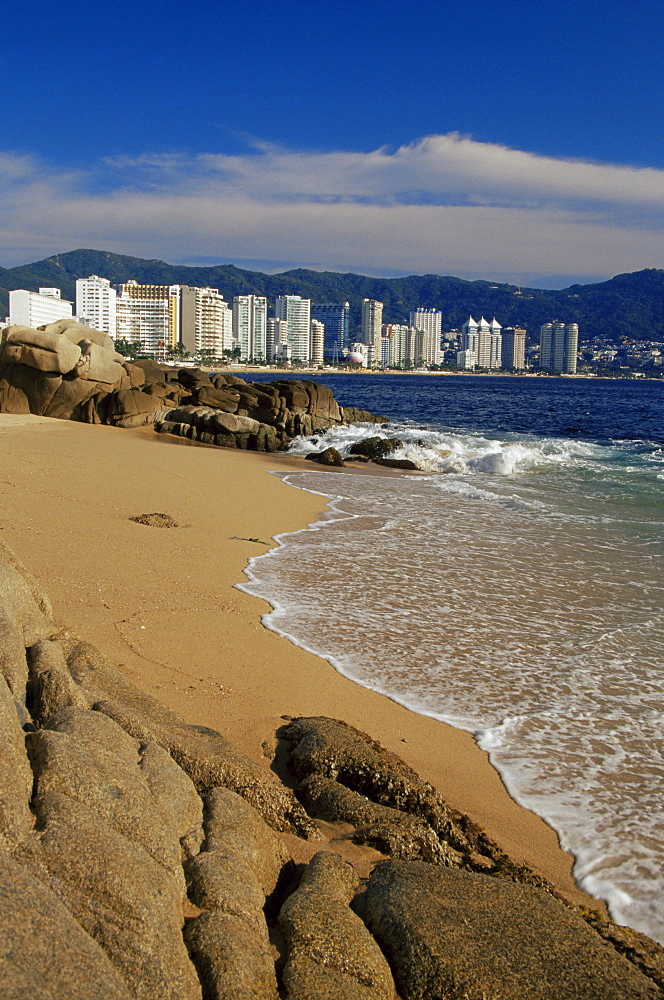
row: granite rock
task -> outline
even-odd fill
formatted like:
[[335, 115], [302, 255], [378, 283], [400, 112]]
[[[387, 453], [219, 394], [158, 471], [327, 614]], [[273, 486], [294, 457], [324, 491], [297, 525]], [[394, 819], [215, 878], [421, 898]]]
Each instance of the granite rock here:
[[434, 997], [476, 997], [485, 1000], [638, 1000], [653, 1000], [660, 995], [656, 987], [590, 929], [579, 915], [539, 888], [450, 868], [433, 867], [422, 862], [387, 861], [378, 865], [367, 886], [365, 921], [389, 960], [402, 1000], [430, 1000]]
[[350, 908], [349, 904], [361, 885], [352, 867], [341, 860], [338, 855], [327, 852], [318, 852], [305, 870], [298, 888], [284, 903], [279, 916], [279, 922], [286, 944], [286, 963], [282, 975], [285, 1000], [393, 1000], [395, 995], [393, 979], [388, 965], [380, 949], [360, 918]]
[[98, 998], [105, 1000], [132, 1000], [132, 994], [102, 948], [83, 930], [57, 896], [0, 849], [0, 995], [3, 1000], [87, 1000]]

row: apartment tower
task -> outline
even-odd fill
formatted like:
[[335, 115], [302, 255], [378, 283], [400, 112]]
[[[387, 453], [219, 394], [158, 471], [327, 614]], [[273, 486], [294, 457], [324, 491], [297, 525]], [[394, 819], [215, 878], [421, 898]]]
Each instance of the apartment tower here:
[[236, 343], [240, 350], [240, 357], [244, 360], [256, 360], [263, 361], [268, 359], [267, 324], [268, 303], [265, 297], [251, 294], [235, 296], [233, 300], [233, 335]]
[[292, 360], [296, 362], [308, 363], [310, 359], [310, 315], [311, 301], [298, 295], [286, 295], [277, 297], [275, 305], [276, 318], [285, 320], [287, 324], [287, 341], [291, 348]]
[[383, 302], [371, 299], [365, 298], [362, 300], [361, 323], [361, 339], [364, 344], [373, 346], [373, 359], [380, 359], [381, 355], [381, 344], [382, 324]]
[[80, 322], [94, 329], [108, 334], [115, 339], [116, 335], [116, 314], [117, 292], [111, 285], [110, 281], [97, 275], [92, 275], [87, 278], [76, 279], [76, 314]]
[[554, 371], [567, 374], [575, 374], [577, 367], [578, 327], [576, 323], [565, 324], [558, 321], [543, 324], [540, 330], [540, 369], [547, 371]]

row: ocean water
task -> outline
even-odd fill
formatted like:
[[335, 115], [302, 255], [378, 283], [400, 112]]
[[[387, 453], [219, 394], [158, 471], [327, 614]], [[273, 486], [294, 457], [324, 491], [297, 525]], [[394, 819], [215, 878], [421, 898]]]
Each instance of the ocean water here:
[[272, 603], [264, 624], [332, 662], [345, 675], [418, 711], [472, 732], [499, 771], [512, 797], [547, 820], [576, 859], [575, 878], [587, 892], [608, 902], [613, 918], [664, 942], [664, 644], [662, 636], [664, 529], [664, 383], [603, 380], [350, 375], [322, 377], [341, 402], [386, 414], [386, 426], [356, 425], [294, 442], [291, 451], [301, 455], [333, 445], [344, 453], [356, 439], [377, 434], [404, 440], [398, 456], [413, 458], [422, 472], [387, 477], [310, 470], [283, 475], [289, 485], [329, 497], [328, 511], [318, 524], [279, 538], [280, 546], [251, 561], [246, 589]]

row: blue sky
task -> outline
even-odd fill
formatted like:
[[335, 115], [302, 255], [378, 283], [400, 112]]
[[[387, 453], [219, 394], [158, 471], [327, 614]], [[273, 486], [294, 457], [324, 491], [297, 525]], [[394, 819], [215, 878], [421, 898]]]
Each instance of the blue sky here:
[[103, 3], [0, 0], [2, 125], [0, 147], [0, 263], [5, 267], [83, 246], [180, 262], [230, 262], [271, 271], [296, 266], [386, 274], [435, 272], [557, 287], [663, 263], [664, 125], [661, 56], [664, 40], [664, 0], [539, 0], [385, 3], [368, 0], [284, 0]]

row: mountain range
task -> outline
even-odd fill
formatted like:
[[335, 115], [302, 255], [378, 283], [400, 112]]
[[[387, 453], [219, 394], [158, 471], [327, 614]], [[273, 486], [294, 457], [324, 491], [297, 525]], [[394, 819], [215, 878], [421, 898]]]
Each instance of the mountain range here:
[[384, 303], [383, 322], [408, 323], [409, 313], [419, 307], [442, 309], [444, 330], [459, 328], [469, 316], [495, 318], [504, 326], [524, 326], [535, 340], [542, 323], [556, 319], [579, 323], [580, 339], [587, 340], [597, 336], [616, 342], [623, 338], [664, 341], [664, 269], [649, 269], [622, 274], [600, 283], [573, 286], [560, 290], [529, 288], [508, 284], [431, 274], [392, 278], [376, 278], [358, 274], [298, 269], [272, 274], [242, 269], [232, 265], [202, 266], [173, 265], [157, 259], [150, 260], [97, 250], [79, 249], [8, 269], [0, 268], [0, 316], [8, 312], [8, 291], [19, 287], [35, 291], [41, 286], [59, 286], [64, 298], [75, 301], [75, 279], [96, 274], [116, 284], [133, 278], [142, 284], [185, 284], [217, 288], [229, 303], [236, 294], [265, 294], [271, 302], [280, 294], [298, 294], [318, 302], [351, 302], [351, 329], [359, 328], [362, 298], [378, 299]]

